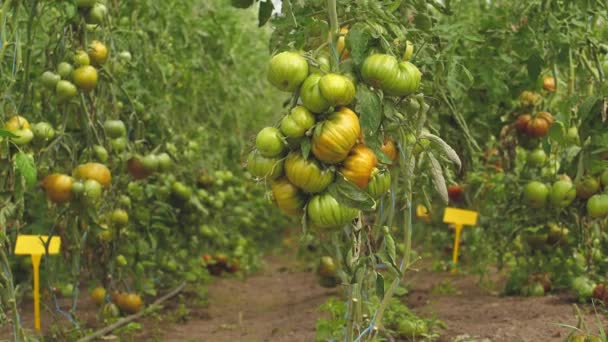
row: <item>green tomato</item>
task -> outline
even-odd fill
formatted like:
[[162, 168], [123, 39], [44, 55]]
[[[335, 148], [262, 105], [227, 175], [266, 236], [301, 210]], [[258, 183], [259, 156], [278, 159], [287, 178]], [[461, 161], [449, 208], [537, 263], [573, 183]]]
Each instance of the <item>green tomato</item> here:
[[131, 200], [129, 196], [125, 195], [120, 195], [118, 201], [119, 205], [126, 208], [130, 208], [131, 206]]
[[283, 167], [284, 163], [283, 158], [269, 158], [262, 156], [259, 152], [254, 150], [249, 154], [247, 162], [247, 169], [250, 173], [256, 177], [271, 180], [277, 179], [279, 177], [283, 174]]
[[328, 229], [336, 229], [352, 221], [360, 212], [356, 209], [348, 207], [341, 204], [328, 193], [324, 193], [314, 196], [309, 202], [307, 208], [308, 217], [313, 227]]
[[128, 265], [128, 262], [125, 256], [121, 254], [120, 254], [115, 257], [116, 264], [120, 267], [124, 267]]
[[597, 194], [590, 197], [587, 202], [586, 205], [588, 215], [593, 218], [599, 218], [608, 215], [608, 194]]
[[297, 106], [291, 110], [291, 112], [282, 119], [280, 128], [282, 132], [286, 137], [296, 139], [304, 137], [306, 132], [313, 127], [316, 122], [314, 115], [307, 109], [302, 106]]
[[106, 134], [109, 138], [115, 139], [126, 136], [126, 127], [123, 121], [121, 120], [106, 120], [104, 123], [104, 130]]
[[545, 295], [545, 291], [543, 286], [541, 283], [537, 282], [534, 282], [536, 283], [532, 284], [529, 290], [529, 294], [532, 296], [536, 296], [540, 297]]
[[320, 258], [319, 263], [317, 269], [317, 275], [327, 277], [331, 276], [335, 276], [337, 272], [337, 266], [332, 257], [328, 256], [324, 256]]
[[531, 152], [527, 155], [527, 160], [529, 165], [533, 167], [539, 167], [543, 166], [546, 162], [547, 160], [547, 156], [545, 152], [542, 148], [537, 148]]
[[337, 74], [330, 73], [325, 75], [320, 78], [318, 85], [321, 94], [330, 106], [345, 106], [351, 103], [355, 95], [355, 87], [353, 82], [347, 77]]
[[192, 194], [192, 189], [190, 188], [184, 184], [178, 181], [173, 183], [171, 188], [172, 194], [176, 196], [179, 199], [183, 201], [187, 201], [191, 198]]
[[297, 53], [291, 52], [283, 52], [276, 55], [271, 59], [268, 72], [268, 79], [270, 83], [282, 91], [291, 92], [295, 90], [305, 80], [308, 75], [308, 63], [306, 59]]
[[587, 199], [589, 198], [600, 190], [600, 182], [594, 177], [590, 176], [586, 176], [578, 182], [577, 181], [576, 188], [576, 192], [578, 197], [582, 199]]
[[397, 96], [402, 97], [413, 93], [419, 89], [422, 74], [416, 66], [409, 62], [399, 62], [399, 70], [396, 79], [392, 82], [386, 82], [384, 90], [385, 93], [390, 96]]
[[22, 146], [22, 145], [26, 145], [28, 144], [33, 140], [34, 136], [33, 131], [28, 128], [21, 128], [23, 129], [18, 129], [12, 132], [17, 137], [11, 137], [10, 139], [14, 144]]
[[566, 133], [566, 141], [572, 144], [578, 144], [580, 143], [579, 132], [577, 127], [575, 126], [569, 127]]
[[75, 53], [74, 57], [74, 61], [75, 65], [80, 66], [85, 66], [90, 64], [90, 58], [86, 51], [82, 50], [80, 50]]
[[552, 185], [549, 197], [550, 203], [555, 207], [560, 208], [564, 208], [570, 205], [574, 200], [576, 196], [576, 189], [571, 181], [565, 180], [558, 180]]
[[87, 23], [92, 24], [99, 25], [103, 24], [108, 14], [108, 10], [106, 6], [104, 4], [100, 3], [96, 3], [89, 11], [86, 18], [87, 22]]
[[74, 181], [71, 188], [73, 193], [78, 196], [79, 195], [83, 194], [85, 190], [84, 185], [85, 184], [81, 181]]
[[41, 77], [41, 81], [45, 88], [46, 88], [50, 90], [55, 90], [57, 82], [61, 81], [61, 76], [57, 74], [50, 71], [44, 71]]
[[97, 203], [102, 194], [102, 185], [95, 180], [89, 179], [84, 181], [84, 191], [83, 196], [87, 205], [92, 205]]
[[604, 188], [608, 188], [608, 169], [607, 169], [603, 171], [600, 177], [600, 180], [601, 184]]
[[173, 161], [169, 155], [169, 154], [163, 152], [158, 155], [157, 154], [158, 164], [158, 170], [162, 172], [166, 172], [171, 170], [173, 166]]
[[110, 215], [110, 220], [114, 225], [119, 226], [124, 226], [128, 224], [129, 220], [129, 216], [127, 212], [125, 210], [121, 209], [115, 209]]
[[126, 137], [119, 137], [121, 138], [112, 139], [110, 142], [110, 146], [111, 144], [112, 151], [119, 153], [125, 151], [127, 146], [127, 141]]
[[548, 186], [540, 182], [536, 181], [530, 181], [524, 188], [524, 201], [529, 204], [533, 208], [541, 208], [545, 206], [549, 195], [549, 190]]
[[399, 72], [399, 62], [395, 57], [384, 54], [373, 54], [366, 58], [361, 68], [361, 75], [364, 81], [375, 88], [384, 90], [396, 82]]
[[366, 192], [370, 194], [372, 197], [377, 199], [390, 190], [391, 183], [391, 175], [389, 171], [385, 170], [381, 171], [377, 169], [373, 169], [371, 177], [366, 189]]
[[300, 96], [301, 100], [305, 107], [314, 113], [322, 113], [326, 111], [330, 108], [330, 104], [324, 97], [321, 92], [319, 85], [320, 81], [323, 76], [319, 74], [311, 74], [304, 82], [300, 90]]
[[258, 134], [256, 138], [256, 146], [260, 153], [265, 157], [276, 157], [280, 155], [285, 151], [286, 147], [284, 140], [284, 138], [281, 133], [277, 128], [271, 127], [266, 127], [261, 130]]
[[32, 128], [34, 136], [38, 139], [41, 140], [49, 140], [54, 138], [55, 134], [55, 132], [53, 128], [49, 123], [45, 122], [40, 122], [35, 124], [34, 124]]
[[62, 79], [67, 80], [71, 79], [74, 69], [72, 65], [66, 62], [62, 62], [58, 64], [57, 68], [57, 72], [61, 78]]
[[93, 148], [93, 150], [98, 160], [103, 163], [107, 161], [109, 156], [107, 151], [104, 146], [98, 145], [94, 145]]
[[145, 170], [151, 172], [157, 171], [159, 167], [159, 161], [157, 156], [153, 154], [149, 154], [140, 159]]
[[64, 80], [59, 80], [56, 86], [56, 94], [59, 100], [62, 101], [66, 101], [70, 99], [75, 97], [78, 93], [76, 86], [72, 83], [68, 81]]

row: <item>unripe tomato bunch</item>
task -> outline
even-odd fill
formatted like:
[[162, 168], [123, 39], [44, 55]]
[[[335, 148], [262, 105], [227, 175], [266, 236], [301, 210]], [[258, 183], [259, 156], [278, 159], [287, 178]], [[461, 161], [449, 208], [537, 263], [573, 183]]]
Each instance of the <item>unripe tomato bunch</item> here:
[[[356, 104], [357, 82], [364, 82], [367, 86], [381, 91], [387, 96], [402, 98], [415, 93], [420, 86], [421, 72], [409, 61], [400, 61], [392, 55], [374, 52], [368, 55], [356, 73], [352, 64], [343, 73], [331, 71], [325, 55], [312, 62], [298, 52], [286, 51], [276, 54], [270, 61], [268, 72], [268, 81], [280, 90], [293, 93], [293, 104], [276, 127], [265, 127], [256, 136], [254, 149], [247, 158], [247, 168], [254, 176], [269, 182], [275, 204], [289, 215], [306, 215], [308, 223], [313, 227], [323, 229], [335, 229], [349, 223], [359, 215], [360, 211], [341, 202], [331, 191], [332, 186], [344, 180], [351, 186], [366, 192], [370, 197], [377, 199], [390, 190], [391, 183], [390, 164], [396, 162], [399, 154], [395, 142], [388, 136], [376, 151], [366, 144], [361, 123], [361, 114], [355, 112]], [[341, 55], [343, 65], [348, 63], [349, 54], [342, 40], [338, 39], [338, 51]]]

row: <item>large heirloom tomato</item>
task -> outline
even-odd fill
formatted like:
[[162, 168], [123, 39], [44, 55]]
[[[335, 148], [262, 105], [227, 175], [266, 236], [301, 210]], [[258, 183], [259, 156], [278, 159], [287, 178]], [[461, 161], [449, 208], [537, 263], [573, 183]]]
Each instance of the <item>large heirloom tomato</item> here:
[[364, 81], [375, 88], [382, 89], [386, 89], [388, 85], [393, 83], [397, 77], [399, 66], [398, 60], [392, 56], [384, 54], [373, 54], [365, 59], [361, 69], [361, 74]]
[[57, 203], [63, 203], [69, 201], [73, 197], [72, 191], [73, 179], [69, 176], [64, 174], [54, 173], [47, 176], [43, 179], [42, 185], [45, 191], [47, 196], [52, 202]]
[[289, 215], [295, 216], [303, 214], [303, 209], [306, 203], [304, 195], [297, 187], [292, 184], [284, 177], [273, 182], [271, 186], [273, 196], [276, 204], [281, 210]]
[[258, 134], [256, 138], [256, 146], [262, 155], [266, 157], [275, 157], [281, 155], [285, 150], [286, 146], [281, 133], [278, 128], [270, 127], [266, 127], [261, 130]]
[[104, 165], [99, 163], [88, 163], [77, 166], [73, 172], [73, 176], [78, 179], [87, 180], [94, 180], [101, 184], [105, 188], [109, 187], [111, 180], [111, 173], [109, 169]]
[[344, 161], [340, 171], [344, 177], [362, 189], [366, 188], [370, 179], [372, 172], [377, 164], [377, 159], [373, 151], [367, 147], [361, 144], [360, 144], [353, 147], [348, 156]]
[[328, 193], [324, 193], [315, 196], [309, 201], [307, 209], [308, 217], [312, 225], [313, 226], [319, 228], [338, 228], [348, 223], [358, 216], [359, 210], [342, 205]]
[[282, 119], [280, 128], [282, 133], [287, 137], [296, 139], [303, 137], [308, 130], [316, 123], [315, 117], [309, 110], [302, 106], [297, 106], [291, 110], [291, 112]]
[[315, 113], [320, 113], [324, 112], [328, 110], [330, 106], [329, 102], [324, 98], [321, 92], [319, 85], [320, 80], [323, 76], [317, 73], [313, 73], [304, 82], [300, 90], [300, 95], [302, 102], [306, 108]]
[[372, 171], [371, 177], [366, 189], [367, 193], [371, 195], [374, 198], [379, 198], [390, 189], [391, 181], [391, 173], [387, 170], [380, 170], [376, 168]]
[[387, 83], [385, 89], [383, 89], [387, 95], [396, 96], [405, 96], [409, 94], [413, 93], [418, 90], [421, 80], [421, 73], [416, 66], [409, 62], [399, 62], [399, 68], [396, 79], [392, 82]]
[[307, 160], [299, 153], [293, 152], [288, 155], [285, 161], [285, 172], [286, 176], [291, 183], [308, 193], [317, 193], [323, 191], [334, 179], [334, 171], [329, 169], [322, 169], [317, 161], [311, 158]]
[[247, 166], [247, 170], [253, 175], [260, 178], [265, 178], [271, 180], [273, 180], [279, 177], [283, 174], [283, 165], [284, 163], [282, 158], [268, 158], [263, 156], [257, 151], [252, 151], [248, 157]]
[[337, 74], [326, 74], [320, 79], [318, 84], [321, 94], [331, 106], [344, 106], [351, 103], [355, 95], [355, 85], [348, 77]]
[[308, 63], [305, 58], [297, 53], [291, 52], [283, 52], [276, 55], [271, 59], [268, 74], [268, 79], [274, 86], [283, 91], [290, 92], [294, 91], [306, 78], [308, 75]]
[[331, 114], [328, 119], [317, 126], [312, 139], [312, 146], [311, 151], [316, 158], [326, 163], [334, 164], [343, 161], [347, 157], [349, 152], [356, 142], [361, 132], [359, 120], [356, 114], [348, 108], [344, 107]]

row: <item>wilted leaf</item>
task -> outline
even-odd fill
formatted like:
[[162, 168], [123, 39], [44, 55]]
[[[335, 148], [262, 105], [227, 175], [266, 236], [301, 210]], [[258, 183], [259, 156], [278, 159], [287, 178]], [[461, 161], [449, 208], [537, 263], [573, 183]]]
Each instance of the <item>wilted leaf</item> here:
[[440, 164], [433, 154], [429, 152], [428, 157], [431, 163], [431, 172], [434, 186], [436, 190], [445, 204], [449, 203], [448, 202], [448, 196], [446, 184], [445, 179], [443, 175], [443, 171]]
[[425, 138], [429, 140], [437, 146], [441, 148], [441, 152], [443, 152], [457, 167], [460, 170], [462, 166], [461, 161], [456, 151], [448, 144], [444, 140], [437, 136], [429, 133], [422, 133], [420, 138]]

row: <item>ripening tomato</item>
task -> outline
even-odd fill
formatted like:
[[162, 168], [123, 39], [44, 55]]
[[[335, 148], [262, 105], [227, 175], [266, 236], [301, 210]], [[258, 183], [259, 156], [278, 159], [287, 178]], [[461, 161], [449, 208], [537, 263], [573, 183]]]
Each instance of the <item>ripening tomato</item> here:
[[314, 156], [321, 161], [326, 163], [333, 164], [338, 163], [346, 159], [350, 150], [355, 144], [361, 132], [359, 120], [356, 114], [348, 108], [344, 107], [333, 113], [324, 121], [319, 124], [315, 130], [312, 140], [312, 145], [311, 150]]
[[65, 101], [75, 97], [78, 93], [76, 86], [72, 83], [68, 81], [65, 80], [61, 80], [57, 82], [56, 89], [56, 94], [59, 101]]
[[256, 147], [261, 154], [266, 157], [270, 158], [280, 156], [284, 152], [286, 148], [286, 144], [284, 138], [278, 128], [272, 127], [266, 127], [261, 130], [256, 137]]
[[21, 116], [17, 115], [16, 115], [12, 117], [5, 123], [4, 128], [10, 132], [15, 132], [16, 130], [23, 129], [30, 129], [31, 127], [28, 121], [28, 120]]
[[385, 138], [382, 147], [381, 145], [381, 149], [391, 161], [396, 161], [398, 158], [398, 153], [397, 148], [395, 143], [392, 139], [387, 137], [388, 138]]
[[33, 139], [34, 135], [31, 129], [25, 128], [21, 129], [19, 129], [12, 132], [17, 137], [11, 137], [9, 140], [15, 144], [20, 146], [29, 144]]
[[555, 78], [551, 77], [544, 77], [543, 80], [543, 89], [549, 92], [555, 92], [556, 88], [556, 82]]
[[454, 202], [458, 202], [462, 201], [462, 197], [464, 189], [462, 185], [457, 184], [453, 184], [448, 186], [447, 191], [448, 189], [448, 196], [450, 200]]
[[317, 269], [317, 275], [327, 277], [336, 275], [337, 271], [337, 266], [332, 257], [328, 256], [324, 256], [319, 259], [319, 263]]
[[330, 106], [345, 106], [351, 103], [355, 95], [355, 85], [347, 76], [331, 73], [323, 76], [319, 79], [318, 86], [321, 94]]
[[531, 137], [537, 138], [541, 137], [546, 136], [550, 128], [550, 124], [544, 119], [539, 117], [535, 117], [530, 120], [526, 128], [526, 133]]
[[73, 80], [75, 85], [86, 92], [93, 90], [96, 86], [98, 81], [98, 75], [97, 70], [93, 67], [89, 65], [85, 65], [77, 68], [73, 73]]
[[549, 127], [550, 127], [554, 124], [555, 120], [553, 116], [548, 112], [538, 112], [537, 117], [543, 119], [548, 123]]
[[577, 181], [576, 188], [576, 192], [578, 197], [582, 199], [587, 199], [589, 198], [600, 190], [600, 183], [597, 178], [590, 176], [586, 176], [578, 182]]
[[249, 154], [247, 162], [247, 169], [250, 173], [256, 177], [271, 180], [277, 179], [279, 177], [283, 174], [283, 168], [284, 162], [283, 158], [279, 157], [273, 158], [268, 158], [261, 155], [258, 151], [254, 150]]
[[273, 182], [271, 186], [274, 201], [279, 208], [288, 215], [295, 216], [301, 215], [303, 213], [303, 209], [306, 203], [304, 194], [295, 186], [289, 182], [286, 178], [281, 178]]
[[105, 188], [109, 187], [111, 183], [111, 172], [105, 165], [98, 163], [90, 162], [92, 163], [88, 163], [82, 164], [76, 167], [73, 172], [73, 176], [77, 179], [89, 180], [90, 179], [94, 180], [98, 182]]
[[96, 305], [100, 306], [105, 303], [106, 292], [105, 288], [101, 287], [98, 286], [92, 290], [90, 295], [92, 300]]
[[372, 173], [378, 162], [375, 154], [371, 149], [361, 144], [358, 144], [353, 147], [349, 153], [348, 157], [344, 160], [340, 169], [341, 174], [348, 180], [362, 189], [366, 188]]
[[366, 192], [372, 196], [372, 197], [377, 199], [390, 190], [391, 182], [391, 173], [387, 170], [380, 170], [376, 168], [372, 171], [371, 177], [366, 189]]
[[301, 153], [293, 152], [288, 155], [285, 161], [285, 175], [290, 182], [307, 193], [317, 193], [326, 189], [334, 180], [334, 171], [330, 169], [322, 169], [318, 162], [311, 157], [304, 159]]
[[302, 106], [297, 106], [291, 110], [289, 114], [282, 119], [280, 128], [282, 133], [287, 137], [296, 139], [299, 138], [304, 137], [305, 133], [316, 123], [315, 117], [309, 110]]
[[317, 73], [314, 73], [307, 77], [303, 83], [300, 90], [300, 97], [302, 102], [306, 108], [315, 113], [322, 113], [326, 111], [330, 108], [330, 104], [324, 97], [321, 92], [319, 85], [320, 80], [323, 76]]
[[529, 114], [523, 114], [518, 116], [516, 120], [515, 125], [517, 129], [520, 133], [526, 134], [528, 124], [532, 118], [533, 117]]
[[271, 59], [268, 72], [268, 81], [280, 90], [287, 92], [292, 92], [299, 86], [302, 84], [308, 75], [308, 63], [306, 59], [299, 54], [294, 52], [283, 52], [276, 55]]
[[350, 58], [350, 52], [346, 47], [346, 36], [348, 32], [349, 31], [347, 27], [342, 27], [340, 30], [340, 35], [337, 42], [337, 50], [341, 60], [346, 60]]
[[143, 301], [139, 295], [132, 293], [128, 293], [130, 294], [127, 294], [124, 300], [123, 306], [121, 309], [128, 313], [133, 314], [134, 314], [140, 311], [143, 305]]
[[309, 202], [307, 208], [308, 217], [312, 226], [319, 228], [338, 228], [352, 221], [359, 213], [358, 209], [351, 208], [338, 203], [339, 202], [327, 192], [326, 193], [315, 195]]
[[390, 84], [394, 83], [398, 75], [399, 63], [395, 57], [384, 54], [372, 54], [366, 58], [361, 68], [361, 75], [364, 81], [375, 88], [380, 89], [385, 89]]
[[69, 176], [64, 174], [56, 173], [46, 176], [43, 180], [42, 185], [49, 200], [55, 203], [63, 203], [71, 200], [73, 195], [72, 192], [73, 179]]
[[99, 41], [95, 40], [89, 44], [88, 51], [89, 56], [92, 64], [98, 66], [103, 64], [107, 61], [109, 54], [107, 46], [103, 43]]

